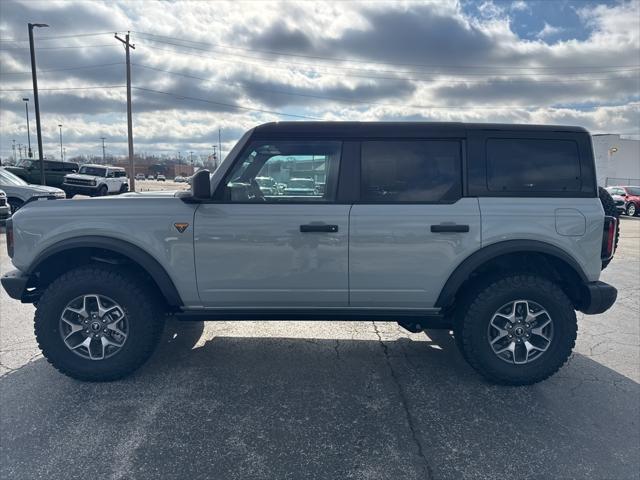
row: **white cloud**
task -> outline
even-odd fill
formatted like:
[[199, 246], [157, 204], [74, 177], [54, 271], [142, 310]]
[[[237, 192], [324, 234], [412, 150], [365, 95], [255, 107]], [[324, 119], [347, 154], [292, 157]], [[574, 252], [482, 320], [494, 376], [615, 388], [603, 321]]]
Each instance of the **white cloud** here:
[[[477, 18], [466, 15], [458, 1], [442, 2], [193, 2], [125, 1], [94, 3], [72, 0], [65, 2], [32, 1], [28, 2], [4, 1], [0, 37], [22, 41], [2, 44], [0, 88], [30, 88], [30, 75], [9, 75], [13, 72], [29, 71], [24, 22], [35, 15], [52, 25], [48, 31], [37, 32], [37, 47], [117, 44], [111, 35], [46, 40], [43, 36], [130, 29], [137, 47], [132, 56], [134, 86], [180, 94], [182, 98], [134, 90], [134, 137], [137, 151], [206, 150], [222, 127], [230, 144], [243, 130], [261, 122], [287, 117], [232, 108], [220, 103], [335, 120], [360, 120], [407, 119], [579, 124], [597, 132], [640, 134], [640, 119], [636, 102], [640, 96], [640, 70], [616, 67], [640, 65], [640, 1], [579, 8], [580, 19], [593, 31], [586, 40], [566, 40], [547, 43], [562, 27], [545, 22], [535, 41], [521, 39], [510, 27], [510, 13], [525, 9], [535, 13], [533, 6], [520, 1], [509, 4], [486, 1], [480, 5]], [[126, 153], [126, 121], [123, 89], [41, 92], [43, 129], [46, 151], [57, 152], [57, 123], [63, 123], [68, 154], [97, 150], [100, 136], [107, 136], [112, 153]], [[95, 47], [83, 49], [39, 50], [40, 88], [124, 84], [124, 65], [53, 72], [43, 70], [122, 62], [124, 56], [121, 47]], [[21, 95], [28, 92], [0, 92], [0, 155], [7, 156], [13, 138], [27, 140]], [[145, 68], [141, 65], [186, 74], [182, 76]], [[171, 37], [153, 40], [140, 31]], [[190, 100], [184, 97], [198, 97], [215, 103]]]
[[544, 39], [555, 36], [564, 31], [564, 29], [560, 27], [553, 26], [545, 22], [543, 28], [536, 34], [537, 38]]

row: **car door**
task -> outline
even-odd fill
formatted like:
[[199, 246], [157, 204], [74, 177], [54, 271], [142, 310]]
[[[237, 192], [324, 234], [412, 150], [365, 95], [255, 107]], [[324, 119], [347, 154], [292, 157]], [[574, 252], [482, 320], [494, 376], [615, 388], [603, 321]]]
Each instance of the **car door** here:
[[457, 139], [436, 139], [432, 140], [412, 140], [362, 141], [361, 161], [360, 201], [352, 207], [350, 215], [350, 235], [349, 258], [351, 307], [405, 308], [432, 308], [450, 273], [472, 252], [480, 248], [480, 213], [477, 199], [462, 197], [462, 142]]
[[[336, 203], [337, 179], [341, 153], [341, 141], [264, 141], [256, 140], [249, 144], [237, 160], [210, 203], [202, 203], [196, 210], [194, 231], [196, 275], [201, 302], [208, 307], [344, 307], [348, 305], [348, 216], [350, 205]], [[256, 177], [271, 177], [278, 183], [286, 183], [292, 178], [304, 178], [328, 184], [323, 194], [296, 196], [261, 189]]]

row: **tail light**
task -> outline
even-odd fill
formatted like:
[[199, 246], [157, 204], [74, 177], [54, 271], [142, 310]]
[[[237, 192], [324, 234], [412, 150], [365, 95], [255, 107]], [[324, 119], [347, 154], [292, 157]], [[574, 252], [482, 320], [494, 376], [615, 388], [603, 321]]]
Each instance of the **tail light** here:
[[602, 242], [601, 257], [604, 260], [608, 260], [612, 258], [615, 252], [615, 239], [617, 228], [617, 218], [612, 216], [605, 216], [604, 223], [604, 229]]
[[6, 220], [6, 240], [8, 256], [13, 259], [14, 251], [14, 236], [13, 223], [11, 218]]

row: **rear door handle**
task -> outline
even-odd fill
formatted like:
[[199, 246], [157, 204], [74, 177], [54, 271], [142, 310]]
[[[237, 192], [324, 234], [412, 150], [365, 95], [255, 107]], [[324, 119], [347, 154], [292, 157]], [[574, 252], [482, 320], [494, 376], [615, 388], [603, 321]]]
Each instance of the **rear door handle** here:
[[441, 224], [437, 225], [431, 225], [430, 230], [434, 233], [440, 233], [459, 232], [464, 233], [469, 232], [469, 225], [447, 224]]
[[304, 225], [300, 225], [300, 232], [304, 233], [317, 232], [326, 232], [333, 233], [338, 232], [338, 225], [314, 224], [308, 224]]

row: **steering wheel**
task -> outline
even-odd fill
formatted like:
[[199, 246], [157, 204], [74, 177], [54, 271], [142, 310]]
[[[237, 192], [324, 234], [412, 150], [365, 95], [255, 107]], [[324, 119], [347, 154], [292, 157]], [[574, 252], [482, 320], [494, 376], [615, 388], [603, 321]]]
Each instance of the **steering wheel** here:
[[256, 201], [262, 201], [262, 202], [266, 201], [264, 195], [259, 186], [255, 178], [249, 181], [250, 187], [248, 191], [249, 200]]

